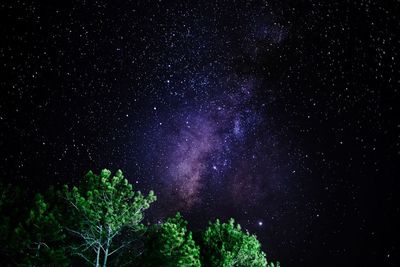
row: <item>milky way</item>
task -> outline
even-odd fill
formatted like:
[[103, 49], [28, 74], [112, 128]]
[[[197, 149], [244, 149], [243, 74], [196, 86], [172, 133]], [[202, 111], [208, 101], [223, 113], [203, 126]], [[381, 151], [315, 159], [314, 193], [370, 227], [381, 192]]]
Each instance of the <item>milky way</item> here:
[[212, 170], [216, 170], [222, 164], [219, 162], [212, 162], [212, 156], [216, 154], [220, 154], [224, 153], [223, 149], [226, 139], [221, 131], [223, 127], [226, 127], [223, 122], [213, 119], [211, 114], [206, 113], [202, 114], [195, 114], [188, 116], [181, 127], [177, 136], [173, 147], [171, 153], [171, 161], [169, 169], [170, 171], [167, 183], [174, 187], [177, 188], [178, 193], [189, 205], [199, 200], [199, 191], [202, 186], [202, 179], [204, 179], [204, 175]]
[[[174, 104], [174, 109], [160, 111], [154, 106], [153, 115], [148, 118], [148, 128], [143, 130], [148, 133], [142, 142], [148, 146], [142, 153], [158, 163], [155, 175], [160, 183], [158, 191], [174, 202], [174, 207], [170, 210], [192, 210], [194, 206], [217, 205], [219, 196], [223, 196], [222, 205], [229, 203], [248, 209], [240, 200], [244, 198], [248, 199], [248, 203], [256, 204], [265, 197], [265, 190], [271, 187], [270, 193], [274, 194], [279, 187], [286, 194], [290, 184], [278, 187], [287, 178], [288, 169], [280, 163], [286, 161], [286, 166], [291, 164], [292, 159], [285, 154], [288, 146], [282, 142], [274, 125], [274, 118], [268, 116], [269, 105], [274, 97], [272, 91], [261, 76], [244, 70], [252, 64], [257, 64], [258, 57], [284, 42], [288, 32], [286, 28], [274, 22], [272, 17], [258, 17], [250, 10], [251, 16], [243, 16], [244, 21], [240, 21], [240, 31], [234, 34], [221, 28], [215, 28], [208, 22], [200, 28], [190, 27], [190, 31], [175, 32], [173, 36], [184, 44], [180, 50], [174, 46], [166, 53], [177, 56], [165, 64], [166, 73], [170, 73], [161, 86], [168, 95], [169, 102]], [[219, 44], [223, 40], [228, 47], [234, 42], [236, 47], [241, 47], [243, 51], [229, 50]], [[193, 63], [184, 65], [182, 73], [178, 73], [173, 69], [186, 62]], [[256, 94], [260, 91], [270, 96], [259, 101]], [[179, 84], [175, 82], [176, 77], [181, 77]], [[263, 42], [268, 43], [269, 48], [264, 47]], [[218, 32], [219, 38], [214, 37]], [[237, 60], [242, 61], [238, 66]]]
[[[165, 134], [160, 138], [158, 146], [165, 152], [159, 160], [164, 163], [160, 165], [158, 175], [162, 178], [163, 186], [162, 190], [165, 194], [176, 197], [176, 209], [189, 209], [196, 204], [201, 204], [203, 198], [210, 199], [202, 191], [213, 191], [217, 194], [226, 194], [231, 201], [239, 204], [242, 197], [249, 193], [255, 202], [264, 185], [272, 182], [279, 165], [269, 170], [270, 165], [275, 164], [276, 157], [282, 157], [276, 145], [276, 134], [273, 129], [261, 133], [260, 126], [265, 126], [268, 120], [261, 117], [267, 107], [266, 103], [254, 103], [253, 91], [257, 85], [256, 79], [252, 77], [240, 78], [232, 74], [228, 77], [220, 77], [224, 82], [216, 81], [222, 88], [210, 97], [204, 97], [199, 101], [194, 101], [180, 108], [167, 119]], [[269, 145], [270, 157], [263, 157], [260, 152], [265, 153], [266, 149], [256, 148], [261, 144]], [[263, 159], [261, 167], [255, 163]]]

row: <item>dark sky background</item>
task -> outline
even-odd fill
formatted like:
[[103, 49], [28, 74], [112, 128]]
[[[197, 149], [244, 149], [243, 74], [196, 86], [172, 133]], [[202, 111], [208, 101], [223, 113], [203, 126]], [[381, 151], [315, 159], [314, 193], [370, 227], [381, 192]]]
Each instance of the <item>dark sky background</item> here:
[[147, 220], [156, 222], [180, 210], [189, 221], [193, 230], [206, 226], [209, 219], [234, 217], [246, 229], [258, 236], [269, 259], [281, 261], [283, 266], [398, 266], [399, 241], [393, 237], [398, 233], [399, 199], [399, 122], [395, 116], [398, 104], [399, 73], [399, 1], [140, 1], [12, 1], [0, 2], [0, 174], [2, 180], [22, 185], [34, 192], [42, 190], [51, 184], [76, 183], [90, 169], [98, 172], [103, 168], [122, 169], [129, 180], [141, 191], [155, 190], [159, 198], [146, 215]]

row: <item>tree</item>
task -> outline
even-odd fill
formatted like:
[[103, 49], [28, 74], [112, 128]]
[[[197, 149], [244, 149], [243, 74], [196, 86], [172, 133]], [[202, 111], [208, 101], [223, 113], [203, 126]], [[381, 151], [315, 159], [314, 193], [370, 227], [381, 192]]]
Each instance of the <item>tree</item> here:
[[255, 236], [248, 233], [242, 232], [239, 224], [235, 224], [235, 222], [232, 218], [228, 223], [222, 223], [222, 225], [218, 219], [215, 223], [210, 223], [210, 225], [202, 235], [201, 240], [201, 247], [202, 261], [205, 266], [218, 267], [262, 267], [271, 266], [269, 267], [280, 266], [275, 264], [268, 265], [267, 262], [265, 253], [261, 249], [261, 245]]
[[14, 231], [19, 244], [18, 246], [22, 245], [25, 249], [25, 260], [24, 264], [31, 266], [40, 266], [49, 265], [68, 266], [67, 258], [65, 254], [63, 242], [65, 238], [65, 235], [63, 227], [60, 222], [61, 216], [56, 209], [53, 209], [49, 203], [45, 201], [44, 197], [40, 194], [37, 194], [35, 198], [35, 202], [32, 208], [30, 209], [28, 217], [25, 221], [18, 224]]
[[139, 192], [134, 192], [130, 183], [124, 177], [119, 169], [112, 178], [109, 170], [103, 169], [99, 177], [89, 170], [82, 185], [78, 187], [73, 187], [71, 191], [66, 185], [64, 191], [65, 198], [69, 204], [73, 207], [71, 216], [76, 219], [74, 224], [68, 230], [80, 239], [78, 244], [72, 246], [73, 253], [80, 256], [93, 266], [98, 267], [102, 265], [103, 267], [107, 266], [108, 258], [128, 245], [129, 241], [113, 244], [113, 240], [127, 227], [133, 231], [138, 231], [144, 227], [140, 222], [143, 218], [143, 211], [149, 207], [151, 203], [155, 201], [156, 197], [152, 191], [145, 197]]
[[[25, 206], [19, 188], [8, 185], [7, 187], [2, 187], [1, 193], [0, 208], [2, 215], [0, 225], [0, 229], [2, 248], [2, 253], [6, 256], [4, 265], [35, 266], [53, 265], [64, 266], [68, 266], [68, 259], [64, 250], [64, 242], [65, 236], [61, 222], [61, 216], [57, 209], [46, 200], [44, 196], [40, 194], [36, 194], [33, 204], [29, 207], [17, 210], [17, 207]], [[54, 192], [50, 189], [46, 194], [49, 199]]]
[[147, 234], [147, 240], [144, 254], [140, 266], [152, 266], [175, 267], [200, 267], [200, 251], [198, 246], [197, 246], [192, 238], [192, 233], [186, 229], [187, 223], [178, 212], [175, 217], [167, 219], [164, 223], [152, 227]]

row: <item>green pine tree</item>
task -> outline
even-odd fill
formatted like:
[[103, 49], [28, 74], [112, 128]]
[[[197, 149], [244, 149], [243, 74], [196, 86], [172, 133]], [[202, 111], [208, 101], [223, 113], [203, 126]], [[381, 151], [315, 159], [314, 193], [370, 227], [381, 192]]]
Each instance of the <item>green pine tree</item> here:
[[25, 249], [25, 264], [28, 266], [40, 266], [57, 265], [68, 266], [68, 262], [64, 248], [65, 233], [61, 222], [61, 216], [56, 209], [52, 209], [51, 204], [45, 201], [44, 197], [40, 194], [36, 194], [35, 201], [33, 207], [31, 208], [27, 219], [16, 227], [14, 231], [17, 236], [19, 245], [22, 245]]
[[201, 266], [200, 261], [200, 254], [199, 247], [197, 246], [192, 238], [192, 233], [187, 230], [187, 223], [178, 212], [175, 217], [167, 219], [164, 223], [155, 226], [150, 229], [147, 235], [147, 240], [144, 254], [139, 265], [148, 267], [152, 266], [175, 267], [197, 267]]
[[144, 228], [140, 221], [143, 219], [143, 211], [149, 208], [150, 204], [157, 199], [152, 190], [147, 196], [143, 196], [140, 192], [133, 191], [133, 187], [123, 175], [120, 169], [113, 177], [109, 170], [104, 169], [99, 176], [90, 171], [86, 176], [81, 186], [70, 189], [66, 186], [64, 190], [64, 194], [67, 201], [73, 208], [71, 213], [72, 221], [71, 226], [67, 229], [76, 236], [78, 240], [77, 244], [71, 246], [73, 253], [83, 258], [90, 264], [95, 267], [106, 266], [110, 256], [116, 254], [129, 245], [130, 240], [118, 239], [122, 241], [117, 244], [113, 241], [127, 228], [133, 231], [139, 231]]
[[210, 223], [210, 225], [202, 235], [201, 246], [202, 261], [205, 266], [218, 267], [258, 267], [275, 266], [273, 265], [267, 265], [266, 254], [261, 250], [261, 246], [256, 236], [243, 232], [239, 224], [235, 224], [235, 222], [232, 218], [228, 223], [222, 223], [218, 220], [214, 223]]
[[[57, 209], [41, 194], [36, 194], [35, 198], [32, 204], [23, 203], [24, 198], [17, 187], [12, 187], [9, 185], [1, 189], [0, 211], [3, 215], [0, 220], [0, 233], [2, 245], [1, 255], [3, 254], [2, 260], [6, 261], [1, 266], [46, 266], [50, 265], [65, 266], [69, 264], [68, 258], [64, 249], [65, 235], [61, 221], [61, 215]], [[51, 200], [54, 192], [51, 188], [45, 195]], [[22, 206], [26, 208], [18, 208]]]

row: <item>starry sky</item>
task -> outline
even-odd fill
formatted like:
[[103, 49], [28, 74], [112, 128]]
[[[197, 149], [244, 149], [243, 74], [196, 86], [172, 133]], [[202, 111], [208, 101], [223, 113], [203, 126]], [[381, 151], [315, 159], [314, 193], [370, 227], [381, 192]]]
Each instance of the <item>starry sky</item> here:
[[161, 221], [180, 210], [194, 230], [204, 228], [209, 220], [236, 218], [243, 228], [258, 236], [269, 259], [278, 260], [285, 266], [371, 266], [397, 266], [400, 244], [392, 237], [398, 230], [400, 209], [398, 195], [399, 122], [395, 115], [398, 104], [399, 1], [274, 1], [120, 1], [9, 1], [0, 2], [0, 171], [2, 180], [22, 185], [34, 192], [42, 190], [50, 184], [76, 183], [90, 169], [99, 172], [102, 168], [121, 169], [139, 191], [155, 190], [158, 200], [145, 216], [151, 222]]

